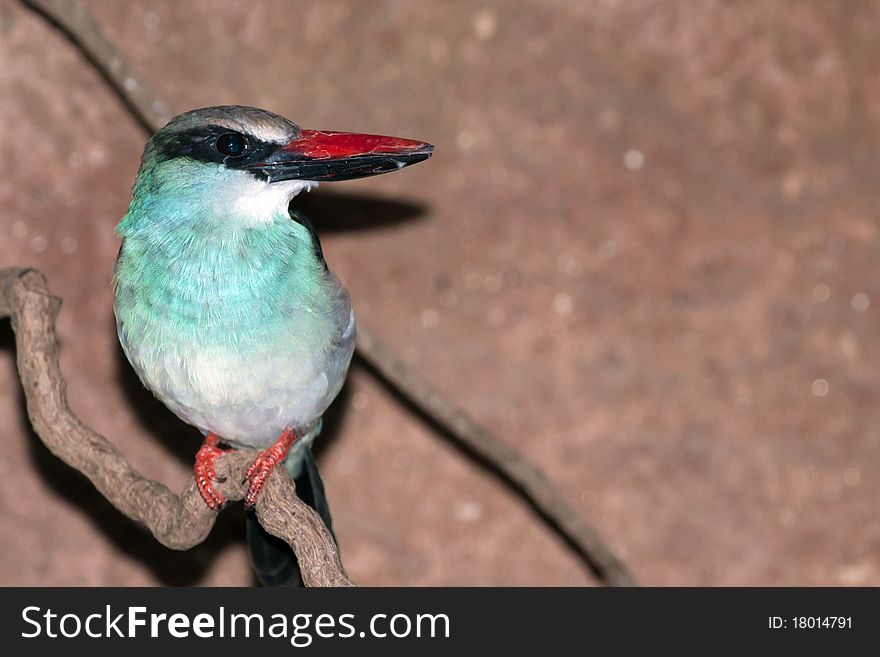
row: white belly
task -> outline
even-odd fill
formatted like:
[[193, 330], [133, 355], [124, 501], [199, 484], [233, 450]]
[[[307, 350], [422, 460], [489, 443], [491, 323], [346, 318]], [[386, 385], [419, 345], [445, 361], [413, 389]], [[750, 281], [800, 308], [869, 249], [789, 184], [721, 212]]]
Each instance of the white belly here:
[[261, 448], [268, 446], [287, 428], [292, 428], [300, 435], [311, 430], [341, 389], [354, 348], [355, 317], [351, 312], [349, 322], [340, 339], [323, 350], [306, 349], [300, 342], [297, 335], [281, 336], [270, 345], [252, 346], [211, 345], [188, 340], [156, 347], [144, 339], [129, 335], [122, 345], [144, 384], [171, 410], [185, 421], [230, 443]]

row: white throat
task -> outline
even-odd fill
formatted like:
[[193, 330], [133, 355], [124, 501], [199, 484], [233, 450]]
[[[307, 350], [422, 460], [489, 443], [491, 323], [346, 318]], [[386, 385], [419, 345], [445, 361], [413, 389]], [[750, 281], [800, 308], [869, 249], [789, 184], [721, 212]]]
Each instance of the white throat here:
[[231, 205], [234, 215], [252, 225], [271, 222], [277, 216], [281, 214], [286, 216], [290, 200], [300, 193], [318, 187], [319, 183], [315, 181], [301, 180], [294, 180], [274, 182], [267, 182], [248, 176], [243, 189], [240, 184], [235, 185], [236, 189], [231, 191], [234, 195]]

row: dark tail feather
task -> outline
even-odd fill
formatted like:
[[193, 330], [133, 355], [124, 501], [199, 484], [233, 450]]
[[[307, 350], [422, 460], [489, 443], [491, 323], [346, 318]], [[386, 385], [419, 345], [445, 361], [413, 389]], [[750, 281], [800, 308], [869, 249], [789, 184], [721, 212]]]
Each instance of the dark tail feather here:
[[[253, 510], [247, 510], [246, 529], [250, 558], [256, 577], [260, 584], [266, 586], [301, 585], [301, 575], [295, 554], [285, 542], [267, 532], [259, 523]], [[322, 480], [310, 448], [306, 448], [301, 474], [295, 478], [297, 496], [309, 506], [316, 510], [332, 533], [331, 518]]]

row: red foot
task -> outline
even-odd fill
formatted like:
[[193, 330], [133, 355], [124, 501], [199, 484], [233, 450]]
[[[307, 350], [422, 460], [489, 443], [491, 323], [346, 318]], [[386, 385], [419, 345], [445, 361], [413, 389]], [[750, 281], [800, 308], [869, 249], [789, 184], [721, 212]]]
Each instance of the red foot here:
[[250, 482], [249, 488], [245, 498], [245, 506], [250, 507], [255, 505], [261, 491], [268, 477], [279, 462], [283, 461], [291, 447], [298, 438], [291, 429], [285, 429], [273, 445], [260, 453], [248, 470], [246, 475]]
[[216, 490], [211, 482], [217, 480], [214, 462], [216, 458], [229, 450], [219, 448], [219, 437], [210, 432], [205, 438], [202, 446], [196, 454], [194, 466], [194, 474], [197, 487], [207, 506], [212, 509], [218, 509], [226, 502], [225, 497]]

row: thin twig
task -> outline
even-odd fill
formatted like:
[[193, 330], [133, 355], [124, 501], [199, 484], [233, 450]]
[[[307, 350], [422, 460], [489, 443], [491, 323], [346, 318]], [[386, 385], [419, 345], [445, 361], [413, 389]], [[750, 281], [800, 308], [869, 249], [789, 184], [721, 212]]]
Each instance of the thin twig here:
[[[53, 454], [86, 476], [113, 506], [130, 518], [146, 526], [160, 543], [172, 549], [185, 550], [203, 542], [213, 526], [217, 513], [206, 506], [192, 480], [178, 497], [161, 483], [146, 478], [135, 470], [112, 443], [82, 422], [69, 408], [66, 396], [66, 385], [59, 368], [55, 321], [62, 300], [48, 293], [45, 277], [35, 269], [0, 269], [0, 318], [9, 317], [16, 336], [17, 365], [26, 400], [29, 418], [38, 436]], [[278, 468], [272, 473], [256, 505], [258, 519], [269, 532], [288, 542], [297, 554], [304, 583], [308, 586], [353, 586], [341, 563], [335, 542], [318, 515], [296, 496], [293, 481], [285, 468]], [[252, 450], [239, 450], [225, 454], [216, 460], [218, 490], [230, 500], [242, 500], [247, 490], [245, 472], [257, 453]]]
[[90, 12], [78, 2], [67, 0], [21, 0], [27, 5], [45, 17], [62, 31], [86, 56], [92, 65], [100, 72], [140, 124], [149, 132], [154, 132], [171, 118], [169, 107], [151, 91], [142, 79], [134, 74], [119, 52], [104, 36]]
[[[625, 565], [603, 542], [597, 532], [569, 506], [555, 488], [537, 468], [475, 421], [464, 411], [441, 396], [411, 369], [394, 356], [366, 327], [358, 325], [357, 352], [379, 375], [402, 396], [411, 402], [422, 414], [493, 470], [501, 474], [576, 551], [586, 562], [599, 580], [608, 586], [631, 586], [636, 584]], [[150, 93], [143, 81], [130, 70], [117, 50], [103, 36], [97, 23], [76, 0], [22, 0], [65, 32], [103, 74], [111, 86], [148, 131], [155, 132], [170, 118], [166, 104]]]
[[535, 509], [578, 553], [588, 564], [599, 579], [610, 586], [635, 586], [634, 582], [625, 566], [602, 541], [597, 532], [566, 504], [557, 491], [540, 470], [489, 432], [462, 410], [449, 402], [369, 334], [362, 333], [357, 337], [360, 356], [397, 392], [414, 405], [419, 412], [490, 469], [495, 471], [532, 505]]

